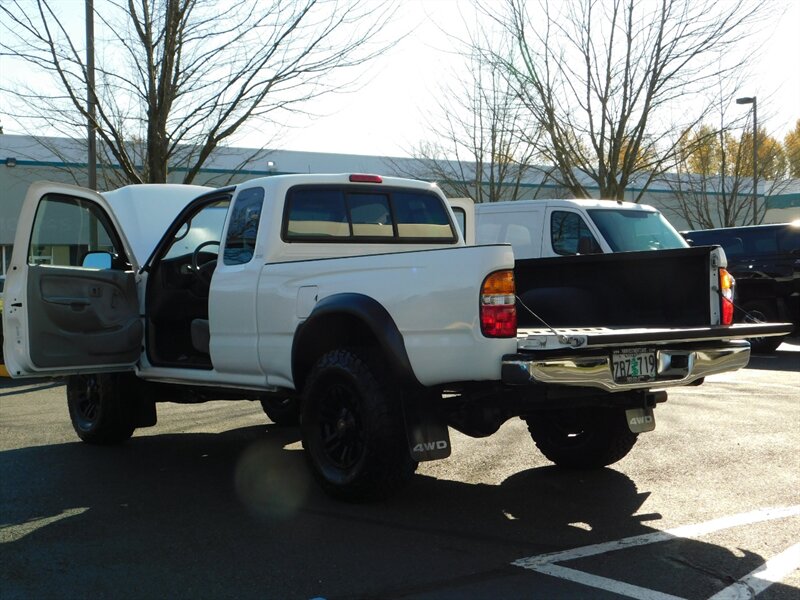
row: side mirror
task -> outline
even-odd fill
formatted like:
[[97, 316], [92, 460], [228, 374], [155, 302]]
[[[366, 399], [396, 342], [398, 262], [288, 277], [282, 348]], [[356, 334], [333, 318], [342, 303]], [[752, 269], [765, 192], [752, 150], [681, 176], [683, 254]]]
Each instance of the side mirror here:
[[112, 265], [112, 256], [110, 253], [101, 251], [91, 251], [85, 255], [82, 261], [82, 267], [98, 269], [104, 270], [111, 269]]

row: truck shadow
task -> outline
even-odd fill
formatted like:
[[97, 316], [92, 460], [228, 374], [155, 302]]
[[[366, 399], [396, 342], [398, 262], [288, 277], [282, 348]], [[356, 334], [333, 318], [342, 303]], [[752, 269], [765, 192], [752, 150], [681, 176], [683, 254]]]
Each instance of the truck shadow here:
[[65, 384], [63, 379], [51, 378], [37, 378], [15, 379], [4, 376], [0, 378], [0, 397], [16, 395], [16, 394], [32, 392], [63, 386]]
[[[441, 590], [456, 588], [479, 572], [489, 579], [512, 577], [527, 586], [526, 572], [509, 564], [515, 559], [652, 532], [647, 522], [660, 516], [637, 514], [648, 495], [623, 473], [610, 469], [577, 474], [546, 466], [517, 473], [498, 485], [472, 484], [417, 475], [406, 490], [386, 502], [364, 505], [340, 504], [323, 495], [309, 475], [296, 430], [258, 426], [211, 434], [138, 435], [126, 445], [103, 449], [76, 442], [0, 452], [0, 571], [4, 597], [166, 597], [307, 598], [324, 594], [328, 597], [436, 597]], [[694, 597], [709, 597], [731, 582], [708, 576], [708, 568], [739, 578], [765, 562], [759, 555], [745, 552], [735, 556], [725, 548], [686, 539], [664, 544], [648, 555], [652, 566], [628, 577], [631, 584], [669, 591], [671, 581], [693, 579]], [[505, 597], [530, 596], [530, 588], [523, 587]]]
[[796, 372], [800, 371], [800, 347], [798, 338], [792, 338], [792, 345], [784, 344], [771, 354], [752, 354], [749, 362], [747, 366], [748, 369], [769, 370], [792, 372]]

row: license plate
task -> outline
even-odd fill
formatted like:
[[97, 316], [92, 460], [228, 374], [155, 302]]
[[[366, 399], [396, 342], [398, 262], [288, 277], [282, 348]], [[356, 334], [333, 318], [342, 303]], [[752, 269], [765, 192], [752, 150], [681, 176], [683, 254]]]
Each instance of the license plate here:
[[655, 380], [657, 373], [657, 363], [655, 350], [648, 348], [623, 348], [612, 352], [612, 367], [614, 380], [619, 383], [630, 383]]

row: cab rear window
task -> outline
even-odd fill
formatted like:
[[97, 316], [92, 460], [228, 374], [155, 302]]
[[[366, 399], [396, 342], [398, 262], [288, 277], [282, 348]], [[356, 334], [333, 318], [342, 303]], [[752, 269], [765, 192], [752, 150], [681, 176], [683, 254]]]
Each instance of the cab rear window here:
[[443, 242], [450, 243], [457, 241], [457, 236], [443, 202], [436, 194], [388, 188], [372, 189], [363, 187], [299, 186], [288, 190], [282, 233], [284, 241], [301, 242], [415, 243]]

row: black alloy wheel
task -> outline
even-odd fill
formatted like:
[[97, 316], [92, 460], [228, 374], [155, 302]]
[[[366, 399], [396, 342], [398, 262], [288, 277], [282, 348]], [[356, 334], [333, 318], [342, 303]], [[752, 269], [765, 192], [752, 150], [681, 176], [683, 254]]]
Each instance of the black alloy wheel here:
[[79, 438], [88, 443], [103, 445], [117, 444], [130, 438], [135, 428], [132, 402], [123, 393], [125, 386], [120, 385], [120, 374], [87, 374], [70, 376], [67, 381], [67, 402], [72, 425]]
[[365, 448], [365, 437], [363, 427], [358, 411], [358, 397], [356, 392], [347, 384], [340, 382], [331, 385], [327, 390], [326, 396], [323, 400], [318, 422], [319, 432], [323, 444], [322, 449], [330, 463], [343, 470], [350, 470], [363, 459]]
[[405, 483], [415, 471], [418, 463], [411, 458], [405, 431], [400, 395], [391, 381], [386, 381], [379, 367], [372, 366], [355, 351], [342, 349], [329, 352], [318, 360], [308, 377], [305, 385], [301, 421], [301, 434], [307, 459], [315, 476], [325, 491], [336, 498], [348, 501], [365, 501], [386, 497]]

